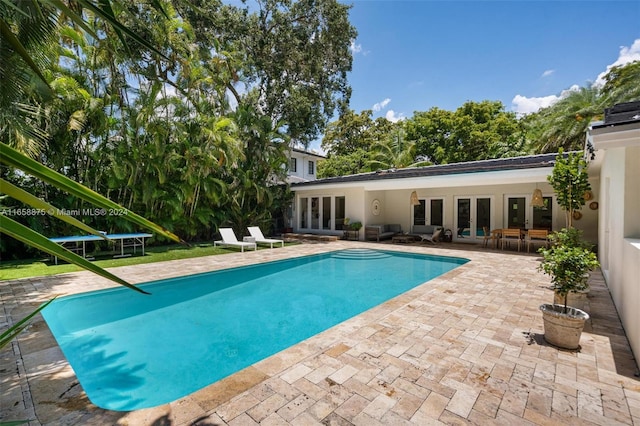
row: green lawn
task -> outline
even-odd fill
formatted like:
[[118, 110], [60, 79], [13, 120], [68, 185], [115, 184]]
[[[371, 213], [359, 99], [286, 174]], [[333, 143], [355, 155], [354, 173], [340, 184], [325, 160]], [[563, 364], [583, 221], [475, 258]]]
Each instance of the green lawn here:
[[[171, 260], [193, 258], [227, 253], [240, 250], [233, 248], [225, 248], [215, 247], [211, 244], [200, 244], [189, 247], [174, 245], [151, 247], [145, 248], [145, 256], [135, 255], [128, 257], [113, 259], [111, 254], [97, 255], [94, 263], [103, 268], [142, 264]], [[75, 265], [62, 262], [58, 265], [48, 259], [33, 260], [3, 261], [0, 265], [0, 281], [32, 277], [46, 276], [78, 271], [83, 269]]]

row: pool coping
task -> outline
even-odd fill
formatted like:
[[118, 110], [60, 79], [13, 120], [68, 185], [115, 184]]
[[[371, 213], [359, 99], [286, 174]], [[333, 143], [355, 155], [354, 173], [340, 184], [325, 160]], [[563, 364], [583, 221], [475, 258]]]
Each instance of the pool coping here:
[[[640, 421], [640, 384], [633, 375], [636, 365], [616, 314], [611, 319], [611, 300], [600, 273], [592, 275], [592, 309], [603, 308], [582, 335], [582, 352], [561, 351], [541, 341], [542, 321], [537, 306], [552, 299], [547, 277], [537, 272], [538, 256], [465, 247], [460, 251], [453, 245], [398, 245], [341, 241], [323, 244], [308, 244], [251, 252], [109, 269], [134, 283], [355, 247], [372, 248], [467, 258], [471, 261], [407, 292], [179, 400], [153, 408], [124, 413], [99, 409], [89, 402], [41, 317], [6, 350], [1, 352], [3, 364], [15, 362], [15, 368], [0, 377], [11, 391], [2, 397], [3, 421], [26, 416], [37, 420], [29, 424], [75, 424], [80, 423], [149, 424], [164, 418], [172, 424], [188, 424], [204, 420], [228, 424], [329, 422], [368, 423], [396, 421], [412, 423], [443, 422], [456, 417], [468, 421], [517, 419], [539, 424], [560, 419], [615, 421], [625, 424]], [[114, 285], [85, 271], [61, 276], [3, 282], [1, 295], [5, 315], [11, 323], [54, 293], [87, 291]], [[508, 391], [513, 381], [537, 391], [539, 401], [523, 402]], [[593, 403], [600, 391], [600, 411], [585, 409], [585, 402]], [[501, 313], [495, 300], [511, 302], [506, 313]], [[497, 353], [483, 358], [484, 351], [471, 355], [481, 346]], [[444, 364], [466, 371], [441, 373]], [[520, 297], [506, 297], [499, 284]], [[500, 323], [514, 324], [515, 329], [508, 333]], [[19, 406], [4, 406], [20, 396]], [[611, 408], [611, 395], [616, 395], [617, 409]], [[575, 416], [571, 416], [571, 400], [575, 397]], [[432, 347], [422, 348], [424, 340], [432, 343]], [[472, 380], [487, 374], [488, 380]], [[436, 324], [440, 316], [446, 326]], [[463, 341], [466, 349], [459, 353]], [[23, 303], [26, 297], [34, 302]]]

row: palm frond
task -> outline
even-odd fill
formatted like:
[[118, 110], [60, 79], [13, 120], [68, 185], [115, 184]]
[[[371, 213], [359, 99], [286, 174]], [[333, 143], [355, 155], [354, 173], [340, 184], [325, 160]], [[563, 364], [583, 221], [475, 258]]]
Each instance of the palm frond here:
[[185, 243], [178, 236], [154, 223], [126, 209], [92, 190], [41, 164], [29, 158], [5, 144], [0, 142], [0, 161], [6, 165], [19, 169], [39, 179], [54, 185], [58, 188], [68, 193], [91, 203], [98, 207], [106, 209], [113, 209], [126, 212], [122, 217], [129, 221], [166, 237], [176, 242]]

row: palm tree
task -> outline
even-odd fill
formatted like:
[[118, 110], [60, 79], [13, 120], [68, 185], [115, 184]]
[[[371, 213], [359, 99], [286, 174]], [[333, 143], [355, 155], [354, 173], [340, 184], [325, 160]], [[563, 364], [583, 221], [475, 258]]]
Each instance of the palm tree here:
[[611, 68], [605, 77], [605, 82], [601, 90], [602, 95], [606, 97], [605, 103], [610, 106], [624, 102], [636, 101], [640, 99], [640, 61], [635, 61], [622, 66], [616, 66]]
[[567, 151], [579, 150], [584, 148], [585, 135], [590, 122], [601, 118], [605, 105], [598, 88], [592, 85], [588, 85], [575, 90], [571, 90], [568, 95], [552, 106], [540, 111], [534, 121], [535, 125], [545, 127], [538, 140], [533, 143], [535, 151], [541, 153], [556, 152], [561, 148]]
[[373, 152], [373, 159], [369, 161], [370, 170], [383, 169], [413, 167], [430, 163], [423, 161], [416, 161], [416, 143], [413, 141], [407, 141], [405, 131], [400, 124], [394, 128], [384, 141], [373, 144], [372, 148]]
[[233, 116], [238, 126], [238, 139], [244, 142], [243, 150], [244, 154], [233, 167], [233, 174], [228, 175], [229, 184], [228, 201], [226, 205], [229, 210], [228, 220], [233, 224], [236, 231], [240, 233], [245, 231], [247, 226], [258, 225], [270, 225], [272, 210], [279, 202], [278, 197], [282, 194], [277, 184], [284, 181], [286, 158], [285, 152], [289, 147], [289, 138], [280, 132], [278, 124], [273, 124], [270, 117], [260, 114], [253, 105], [240, 104]]

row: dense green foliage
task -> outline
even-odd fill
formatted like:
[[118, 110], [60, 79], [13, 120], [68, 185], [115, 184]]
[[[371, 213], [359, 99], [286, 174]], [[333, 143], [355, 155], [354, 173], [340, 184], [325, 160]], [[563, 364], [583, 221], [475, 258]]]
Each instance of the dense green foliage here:
[[[16, 59], [18, 53], [1, 44], [0, 138], [48, 166], [186, 238], [193, 240], [211, 239], [219, 226], [232, 225], [242, 234], [249, 223], [269, 228], [292, 195], [278, 184], [284, 176], [288, 143], [305, 143], [319, 133], [335, 110], [347, 106], [350, 90], [345, 77], [353, 61], [348, 47], [357, 34], [348, 21], [348, 7], [333, 0], [315, 0], [306, 2], [268, 1], [245, 4], [179, 0], [129, 4], [117, 0], [103, 2], [126, 28], [111, 25], [105, 17], [77, 7], [76, 13], [83, 18], [81, 25], [56, 9], [60, 5], [81, 6], [74, 3], [0, 2], [0, 17], [21, 39], [38, 66], [33, 68]], [[89, 206], [57, 189], [9, 168], [1, 168], [0, 176], [61, 208], [74, 211]], [[46, 216], [25, 216], [16, 219], [49, 237], [76, 232], [68, 225]], [[79, 219], [107, 232], [135, 230], [116, 216], [84, 216]], [[1, 256], [19, 255], [25, 247], [5, 238], [0, 243]], [[135, 33], [156, 48], [148, 50], [134, 43], [120, 43], [131, 39]], [[0, 207], [22, 207], [15, 199], [3, 198]], [[35, 70], [42, 70], [42, 79], [33, 78]], [[27, 13], [21, 13], [12, 3], [20, 5]], [[83, 0], [82, 7], [93, 3]]]
[[473, 102], [469, 101], [453, 112], [433, 108], [426, 112], [416, 112], [413, 117], [407, 120], [407, 136], [409, 140], [417, 142], [416, 153], [425, 157], [436, 164], [440, 164], [496, 158], [518, 155], [523, 152], [525, 135], [514, 113], [506, 112], [501, 102]]
[[553, 245], [548, 248], [542, 247], [539, 251], [544, 257], [538, 269], [551, 276], [552, 288], [555, 292], [564, 297], [564, 308], [567, 309], [567, 296], [569, 292], [585, 291], [589, 288], [588, 281], [588, 273], [600, 266], [596, 255], [581, 238], [581, 232], [568, 228], [552, 234]]

